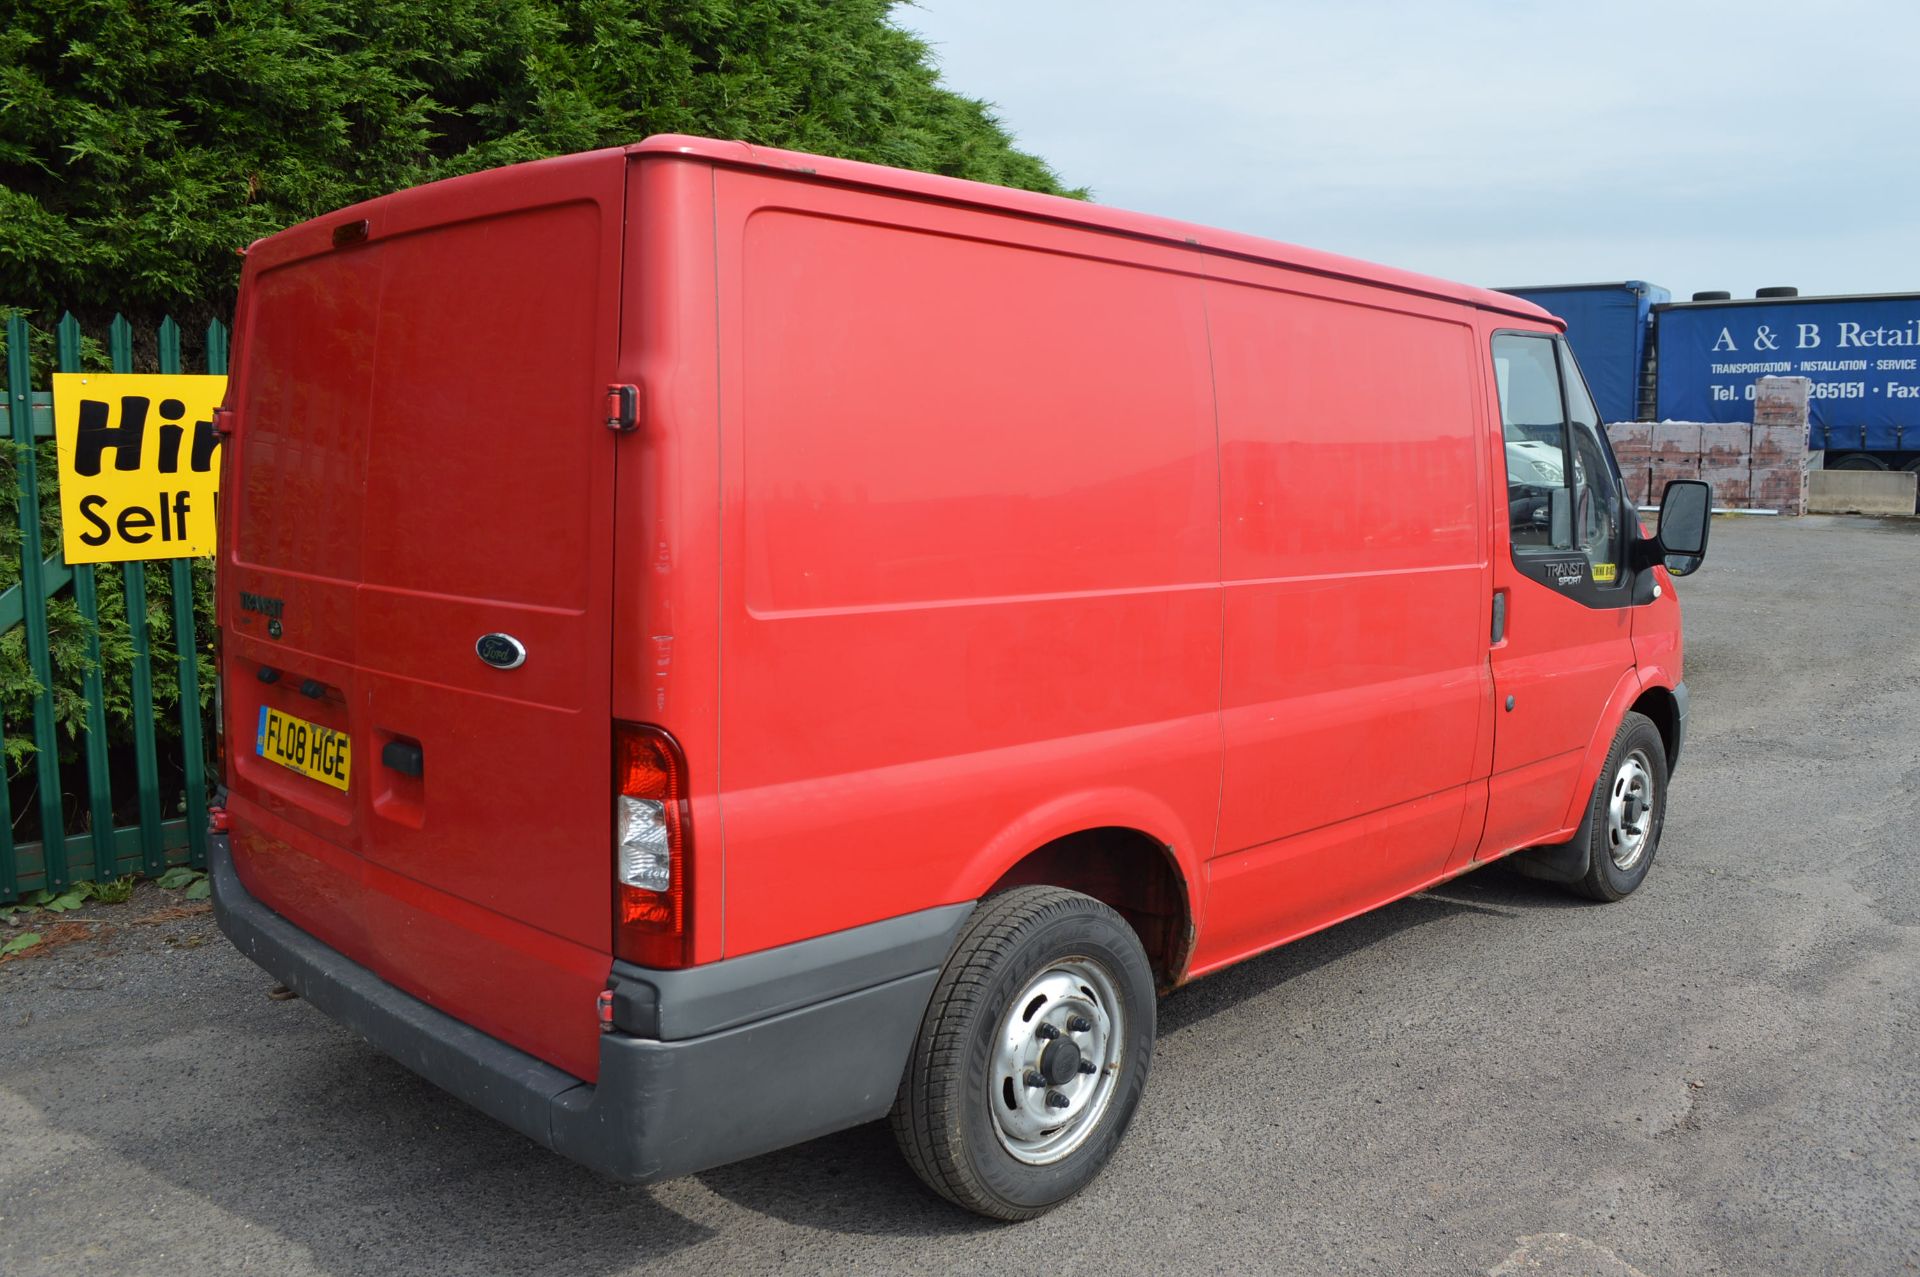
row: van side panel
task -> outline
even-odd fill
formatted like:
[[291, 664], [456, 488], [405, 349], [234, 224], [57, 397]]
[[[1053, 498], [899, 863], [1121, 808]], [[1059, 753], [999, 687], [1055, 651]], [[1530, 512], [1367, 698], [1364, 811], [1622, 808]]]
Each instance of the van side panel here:
[[1088, 824], [1142, 825], [1151, 811], [1173, 827], [1156, 832], [1190, 868], [1212, 848], [1219, 782], [1218, 477], [1202, 295], [1178, 251], [1021, 219], [724, 169], [717, 171], [726, 495], [722, 581], [721, 774], [729, 956], [979, 894], [1005, 866], [977, 865], [978, 853], [1041, 809], [1082, 794]]
[[1470, 781], [1480, 774], [1491, 684], [1487, 657], [1489, 592], [1483, 443], [1469, 315], [1442, 305], [1281, 271], [1245, 269], [1240, 282], [1211, 282], [1208, 291], [1222, 441], [1226, 630], [1224, 727], [1226, 755], [1219, 857], [1210, 865], [1211, 904], [1195, 968], [1274, 943], [1399, 894], [1439, 874], [1459, 841]]

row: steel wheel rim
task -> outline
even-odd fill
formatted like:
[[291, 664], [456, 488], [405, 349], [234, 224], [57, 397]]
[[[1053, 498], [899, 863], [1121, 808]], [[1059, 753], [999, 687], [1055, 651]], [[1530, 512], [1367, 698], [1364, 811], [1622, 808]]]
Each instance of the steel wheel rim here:
[[1614, 775], [1609, 797], [1608, 820], [1609, 855], [1616, 869], [1629, 872], [1640, 863], [1650, 843], [1653, 820], [1653, 774], [1645, 752], [1635, 749], [1623, 760]]
[[[1117, 1089], [1126, 1034], [1124, 1008], [1115, 979], [1100, 962], [1077, 955], [1047, 964], [1011, 1001], [994, 1040], [987, 1096], [997, 1137], [1011, 1156], [1032, 1166], [1054, 1163], [1074, 1153], [1095, 1132]], [[1062, 1076], [1064, 1063], [1078, 1061], [1070, 1075]]]

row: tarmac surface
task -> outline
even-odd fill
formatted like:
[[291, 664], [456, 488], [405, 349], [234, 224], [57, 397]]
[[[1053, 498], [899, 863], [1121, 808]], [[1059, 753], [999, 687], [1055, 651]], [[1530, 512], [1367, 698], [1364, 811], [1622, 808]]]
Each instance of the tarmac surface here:
[[420, 1081], [302, 1002], [269, 999], [270, 980], [223, 941], [208, 918], [147, 887], [133, 904], [93, 909], [87, 939], [0, 966], [0, 1273], [547, 1274], [846, 1272], [1573, 1274], [1894, 1274], [1920, 1270], [1920, 620], [1920, 521], [1717, 519], [1706, 567], [1682, 584], [1693, 717], [1658, 860], [1644, 889], [1620, 905], [1592, 905], [1497, 869], [1476, 873], [1185, 988], [1166, 999], [1148, 1094], [1114, 1163], [1088, 1192], [1039, 1222], [1003, 1227], [962, 1214], [920, 1188], [879, 1124], [673, 1183], [621, 1187], [565, 1162]]

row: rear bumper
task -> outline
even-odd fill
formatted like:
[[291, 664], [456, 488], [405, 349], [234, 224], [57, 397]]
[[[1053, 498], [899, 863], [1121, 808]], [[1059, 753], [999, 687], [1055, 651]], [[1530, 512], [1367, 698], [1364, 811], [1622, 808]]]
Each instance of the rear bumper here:
[[664, 1179], [757, 1155], [883, 1116], [890, 1107], [942, 962], [971, 905], [948, 906], [683, 972], [648, 972], [619, 965], [612, 976], [617, 1021], [667, 1036], [644, 1037], [616, 1029], [601, 1035], [598, 1082], [591, 1085], [416, 999], [303, 931], [248, 893], [235, 870], [227, 838], [215, 835], [208, 850], [214, 912], [221, 929], [242, 952], [307, 1001], [416, 1073], [551, 1150], [610, 1176], [637, 1183]]

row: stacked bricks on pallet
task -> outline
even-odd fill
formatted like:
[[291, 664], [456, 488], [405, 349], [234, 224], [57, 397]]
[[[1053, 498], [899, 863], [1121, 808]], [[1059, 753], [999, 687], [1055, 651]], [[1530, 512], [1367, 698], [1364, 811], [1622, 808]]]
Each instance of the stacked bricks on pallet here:
[[1646, 422], [1613, 423], [1607, 427], [1609, 438], [1624, 479], [1628, 497], [1636, 508], [1650, 504], [1658, 497], [1651, 495], [1652, 440], [1653, 424]]
[[1699, 478], [1709, 483], [1713, 490], [1715, 504], [1723, 508], [1750, 508], [1752, 479], [1750, 457], [1753, 428], [1749, 423], [1714, 423], [1701, 426], [1701, 446]]
[[1801, 377], [1761, 378], [1758, 384], [1751, 451], [1753, 506], [1795, 515], [1806, 514], [1810, 471], [1819, 468], [1820, 454], [1808, 449], [1808, 429], [1811, 380]]
[[1657, 504], [1668, 483], [1678, 480], [1696, 480], [1700, 478], [1700, 462], [1703, 426], [1699, 423], [1677, 422], [1662, 422], [1654, 424], [1652, 439], [1652, 470], [1649, 488], [1651, 504]]
[[1798, 377], [1767, 377], [1758, 379], [1753, 423], [1639, 422], [1609, 424], [1607, 431], [1635, 506], [1657, 506], [1668, 482], [1679, 479], [1701, 479], [1712, 485], [1717, 508], [1770, 510], [1783, 514], [1805, 514], [1809, 471], [1819, 468], [1821, 454], [1806, 449], [1810, 380]]

